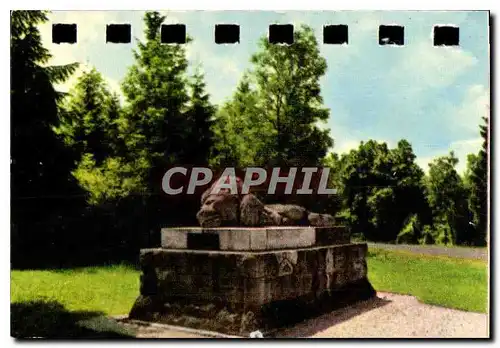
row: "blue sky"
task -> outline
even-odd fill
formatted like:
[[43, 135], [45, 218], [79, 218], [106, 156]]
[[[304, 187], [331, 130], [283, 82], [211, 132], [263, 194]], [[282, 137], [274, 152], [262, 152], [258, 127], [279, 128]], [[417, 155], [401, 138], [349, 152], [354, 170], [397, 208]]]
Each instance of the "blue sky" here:
[[[176, 12], [161, 11], [167, 16], [166, 23], [186, 23], [188, 34], [195, 39], [188, 47], [188, 58], [193, 66], [201, 64], [206, 76], [207, 88], [214, 103], [220, 103], [231, 96], [243, 72], [251, 67], [250, 56], [256, 51], [259, 38], [267, 34], [268, 25], [274, 23], [308, 24], [315, 30], [322, 54], [327, 60], [328, 70], [322, 81], [322, 94], [325, 104], [331, 111], [327, 124], [335, 141], [334, 152], [345, 152], [358, 146], [361, 140], [373, 139], [387, 142], [392, 148], [401, 137], [409, 140], [423, 169], [427, 170], [427, 163], [436, 157], [454, 150], [460, 161], [458, 171], [464, 170], [467, 153], [477, 152], [481, 145], [478, 129], [482, 117], [488, 114], [489, 94], [488, 12], [437, 12], [337, 11], [310, 12], [302, 11], [273, 12], [239, 11], [211, 12], [202, 11]], [[103, 74], [113, 90], [119, 91], [119, 85], [133, 61], [132, 50], [143, 37], [143, 11], [106, 11], [92, 12], [76, 11], [66, 12], [58, 11], [51, 14], [49, 23], [41, 27], [43, 42], [55, 56], [50, 64], [63, 64], [78, 61], [84, 66], [94, 66]], [[460, 48], [433, 47], [432, 32], [434, 24], [452, 24], [460, 27]], [[405, 26], [405, 45], [401, 47], [378, 46], [378, 25], [397, 24]], [[349, 28], [349, 46], [322, 45], [322, 27], [327, 24], [347, 24]], [[51, 43], [51, 23], [78, 23], [78, 43], [74, 45]], [[214, 24], [235, 23], [240, 25], [240, 45], [215, 45], [213, 36]], [[110, 23], [131, 23], [133, 40], [131, 44], [105, 44], [105, 26]], [[77, 74], [60, 89], [68, 89], [76, 80]]]

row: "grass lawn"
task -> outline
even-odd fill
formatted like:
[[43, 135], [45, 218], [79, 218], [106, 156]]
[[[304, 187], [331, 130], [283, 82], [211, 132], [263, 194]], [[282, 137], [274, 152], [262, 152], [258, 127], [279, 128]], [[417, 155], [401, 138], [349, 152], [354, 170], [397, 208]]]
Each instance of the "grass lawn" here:
[[388, 251], [370, 247], [368, 261], [368, 278], [376, 290], [381, 291], [409, 294], [417, 297], [422, 302], [446, 307], [478, 312], [487, 313], [488, 291], [488, 280], [487, 265], [486, 261], [443, 257], [445, 256], [438, 256], [417, 255], [402, 251]]
[[[116, 265], [117, 266], [76, 268], [68, 270], [15, 270], [11, 272], [11, 297], [12, 327], [13, 335], [17, 337], [37, 336], [50, 337], [60, 337], [66, 333], [66, 337], [96, 337], [96, 332], [115, 333], [121, 331], [110, 322], [100, 322], [102, 315], [127, 314], [139, 292], [139, 271], [130, 266]], [[487, 264], [483, 261], [420, 255], [397, 251], [388, 251], [369, 247], [368, 268], [368, 277], [376, 290], [412, 295], [427, 303], [471, 311], [487, 312]], [[75, 324], [90, 319], [90, 325], [99, 329], [88, 329], [83, 333], [81, 327]], [[119, 337], [125, 337], [130, 333], [118, 333]]]
[[11, 336], [18, 338], [43, 337], [48, 338], [115, 338], [124, 339], [134, 337], [134, 333], [104, 316], [107, 315], [128, 313], [139, 291], [139, 272], [132, 267], [120, 265], [118, 266], [77, 268], [68, 270], [41, 270], [31, 271], [27, 270], [11, 272]]
[[127, 314], [139, 293], [139, 271], [130, 266], [118, 265], [105, 267], [89, 267], [64, 270], [27, 270], [11, 272], [11, 303], [42, 300], [49, 301], [57, 301], [67, 309], [71, 311], [83, 310], [88, 311], [99, 311], [110, 315]]

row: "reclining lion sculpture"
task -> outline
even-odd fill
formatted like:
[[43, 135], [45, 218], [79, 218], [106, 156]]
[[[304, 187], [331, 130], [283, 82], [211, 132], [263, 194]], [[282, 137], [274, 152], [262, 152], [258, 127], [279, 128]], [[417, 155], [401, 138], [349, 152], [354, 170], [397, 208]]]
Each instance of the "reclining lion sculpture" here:
[[240, 194], [241, 190], [241, 181], [237, 177], [238, 194], [231, 193], [229, 189], [222, 187], [218, 193], [212, 193], [213, 185], [202, 194], [201, 203], [201, 207], [196, 216], [200, 226], [209, 228], [214, 227], [246, 226], [251, 227], [276, 226], [309, 226], [322, 227], [333, 226], [335, 222], [334, 217], [328, 214], [321, 214], [310, 212], [302, 206], [286, 204], [271, 204], [267, 205], [263, 203], [252, 193], [244, 194]]

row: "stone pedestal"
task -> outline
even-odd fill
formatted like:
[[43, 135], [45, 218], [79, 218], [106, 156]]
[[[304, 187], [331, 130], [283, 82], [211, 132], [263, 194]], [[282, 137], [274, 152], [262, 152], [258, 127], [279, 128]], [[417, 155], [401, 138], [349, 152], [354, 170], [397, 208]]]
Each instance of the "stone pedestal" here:
[[275, 227], [271, 228], [162, 229], [162, 248], [141, 250], [140, 264], [142, 269], [140, 294], [130, 313], [130, 318], [160, 322], [239, 335], [245, 335], [256, 330], [267, 332], [346, 305], [350, 303], [374, 296], [375, 292], [367, 279], [366, 251], [368, 246], [363, 243], [349, 244], [349, 233], [342, 227], [323, 228], [301, 227]]

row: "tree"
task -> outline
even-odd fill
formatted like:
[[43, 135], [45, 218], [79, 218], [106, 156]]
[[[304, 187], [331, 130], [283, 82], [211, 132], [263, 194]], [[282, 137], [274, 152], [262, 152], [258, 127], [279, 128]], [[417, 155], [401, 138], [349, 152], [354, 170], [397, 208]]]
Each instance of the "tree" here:
[[189, 85], [190, 89], [190, 98], [188, 108], [186, 112], [187, 121], [190, 128], [187, 141], [188, 150], [186, 151], [185, 160], [194, 165], [207, 165], [209, 161], [210, 149], [212, 148], [214, 135], [212, 129], [214, 116], [217, 109], [210, 103], [209, 94], [205, 92], [206, 86], [204, 80], [204, 76], [198, 67]]
[[[158, 231], [159, 225], [170, 224], [185, 224], [195, 222], [196, 209], [199, 205], [199, 199], [192, 195], [184, 196], [166, 197], [162, 189], [162, 178], [169, 166], [190, 165], [206, 161], [208, 146], [198, 153], [201, 147], [209, 143], [211, 116], [213, 109], [204, 90], [203, 77], [199, 74], [192, 79], [187, 75], [188, 62], [186, 58], [185, 45], [161, 43], [160, 28], [165, 17], [156, 12], [146, 12], [144, 17], [146, 41], [138, 43], [138, 49], [134, 51], [135, 63], [130, 67], [121, 87], [128, 103], [125, 108], [123, 125], [125, 142], [128, 150], [127, 163], [133, 163], [130, 168], [139, 168], [138, 175], [145, 176], [136, 195], [142, 201], [137, 210], [143, 212], [148, 225], [145, 229]], [[187, 43], [193, 41], [188, 36]]]
[[321, 57], [317, 41], [311, 28], [307, 26], [301, 26], [294, 31], [294, 45], [281, 45], [271, 44], [265, 36], [260, 40], [260, 51], [253, 55], [251, 60], [255, 68], [251, 73], [255, 79], [257, 90], [257, 104], [264, 121], [259, 127], [269, 128], [270, 132], [261, 134], [266, 144], [260, 149], [258, 156], [262, 161], [271, 164], [292, 166], [297, 165], [316, 165], [320, 163], [333, 143], [328, 129], [319, 129], [317, 122], [328, 120], [329, 110], [322, 106], [323, 100], [320, 94], [320, 78], [325, 74], [327, 66], [325, 58]]
[[81, 75], [62, 104], [61, 122], [54, 130], [74, 153], [77, 160], [76, 168], [71, 172], [79, 184], [88, 194], [88, 202], [92, 205], [97, 206], [106, 204], [127, 196], [136, 190], [143, 187], [143, 170], [147, 165], [141, 157], [134, 159], [126, 158], [127, 154], [122, 125], [124, 121], [120, 103], [117, 95], [111, 93], [101, 74], [94, 67]]
[[24, 196], [42, 196], [55, 195], [59, 192], [64, 192], [69, 175], [68, 166], [71, 160], [51, 128], [59, 122], [58, 116], [59, 112], [58, 102], [64, 94], [55, 91], [54, 84], [64, 82], [77, 68], [77, 63], [61, 66], [46, 66], [51, 57], [50, 53], [42, 45], [38, 25], [48, 20], [46, 11], [12, 11], [11, 16], [11, 161], [12, 195], [14, 200]]
[[[65, 81], [77, 69], [77, 64], [58, 66], [48, 66], [51, 54], [42, 44], [38, 26], [48, 20], [46, 11], [11, 11], [11, 92], [11, 165], [12, 239], [13, 251], [23, 247], [23, 254], [32, 252], [31, 256], [34, 260], [37, 250], [45, 254], [49, 252], [43, 246], [57, 245], [58, 232], [71, 217], [78, 203], [79, 188], [69, 174], [74, 160], [71, 154], [57, 138], [52, 129], [59, 121], [59, 111], [58, 102], [64, 94], [56, 91], [54, 85]], [[21, 253], [13, 253], [13, 263], [19, 261], [15, 256]]]
[[429, 164], [429, 175], [427, 179], [427, 195], [433, 215], [434, 234], [432, 237], [437, 244], [461, 244], [467, 240], [470, 231], [469, 222], [469, 213], [467, 205], [467, 192], [463, 181], [454, 168], [459, 162], [452, 151], [448, 156], [439, 157]]
[[483, 140], [482, 148], [477, 155], [469, 154], [468, 161], [468, 168], [466, 178], [470, 192], [469, 197], [469, 206], [473, 216], [473, 222], [476, 234], [472, 242], [477, 245], [485, 245], [487, 241], [487, 232], [488, 216], [487, 212], [488, 192], [488, 151], [489, 147], [488, 134], [488, 118], [483, 118], [485, 125], [480, 125], [480, 133]]
[[72, 172], [79, 184], [88, 194], [88, 204], [103, 207], [107, 206], [113, 209], [116, 207], [113, 203], [123, 198], [127, 198], [132, 194], [145, 190], [144, 183], [144, 173], [147, 169], [149, 163], [144, 161], [144, 158], [139, 158], [135, 161], [127, 161], [123, 158], [118, 156], [108, 156], [99, 163], [91, 153], [84, 153], [78, 164], [76, 169]]
[[212, 166], [242, 166], [263, 165], [257, 161], [257, 153], [266, 144], [265, 140], [271, 129], [266, 129], [264, 121], [260, 112], [257, 108], [257, 92], [252, 88], [251, 79], [248, 74], [244, 74], [238, 85], [236, 90], [231, 99], [227, 102], [218, 110], [213, 127], [214, 135], [214, 144], [212, 149], [211, 162]]
[[352, 150], [339, 161], [341, 165], [340, 174], [338, 181], [344, 209], [342, 214], [347, 220], [355, 233], [363, 233], [368, 240], [389, 241], [394, 241], [400, 233], [406, 234], [405, 240], [415, 242], [418, 238], [419, 229], [411, 229], [414, 236], [408, 236], [410, 229], [406, 227], [410, 221], [416, 222], [420, 219], [425, 220], [425, 215], [421, 214], [425, 208], [425, 198], [422, 180], [423, 172], [415, 162], [415, 156], [409, 143], [405, 140], [401, 140], [396, 148], [390, 150], [385, 143], [381, 143], [371, 140], [366, 143], [362, 142], [357, 150]]
[[393, 187], [396, 199], [392, 217], [395, 221], [400, 231], [398, 235], [400, 241], [411, 244], [418, 243], [421, 236], [423, 226], [432, 222], [432, 215], [425, 195], [424, 172], [416, 162], [416, 157], [410, 143], [404, 139], [399, 141], [396, 148], [392, 149], [390, 159], [392, 163]]
[[130, 67], [122, 85], [123, 91], [128, 103], [125, 111], [126, 115], [125, 127], [127, 147], [132, 158], [144, 158], [144, 163], [149, 163], [149, 167], [145, 186], [151, 191], [159, 193], [161, 189], [161, 178], [169, 165], [182, 163], [186, 158], [186, 152], [189, 130], [191, 129], [185, 114], [189, 97], [187, 88], [188, 80], [186, 73], [188, 63], [186, 58], [184, 45], [169, 45], [160, 43], [160, 27], [165, 18], [157, 12], [146, 12], [144, 19], [146, 26], [146, 42], [138, 42], [138, 50], [134, 51], [135, 64]]
[[118, 120], [121, 112], [119, 103], [115, 96], [112, 95], [101, 74], [94, 67], [92, 69], [83, 73], [78, 79], [76, 84], [70, 91], [69, 95], [62, 104], [63, 110], [60, 124], [54, 128], [55, 132], [63, 139], [65, 144], [75, 151], [80, 160], [85, 153], [91, 154], [99, 164], [107, 157], [113, 155], [112, 151], [118, 147], [113, 143], [117, 140], [118, 130]]

